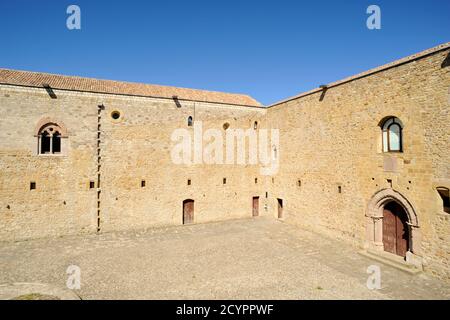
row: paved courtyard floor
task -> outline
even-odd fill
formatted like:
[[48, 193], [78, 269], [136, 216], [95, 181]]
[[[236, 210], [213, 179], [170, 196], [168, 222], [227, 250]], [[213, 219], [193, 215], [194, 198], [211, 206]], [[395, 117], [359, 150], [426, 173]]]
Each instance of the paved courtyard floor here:
[[[0, 284], [25, 283], [41, 284], [64, 289], [68, 276], [65, 271], [71, 264], [81, 268], [81, 289], [75, 292], [83, 299], [450, 299], [450, 287], [424, 274], [414, 276], [359, 255], [357, 249], [294, 226], [267, 218], [257, 218], [187, 226], [174, 227], [138, 232], [108, 233], [99, 235], [77, 236], [10, 243], [0, 243]], [[369, 290], [365, 284], [369, 275], [365, 272], [370, 265], [379, 265], [381, 269], [381, 290]]]

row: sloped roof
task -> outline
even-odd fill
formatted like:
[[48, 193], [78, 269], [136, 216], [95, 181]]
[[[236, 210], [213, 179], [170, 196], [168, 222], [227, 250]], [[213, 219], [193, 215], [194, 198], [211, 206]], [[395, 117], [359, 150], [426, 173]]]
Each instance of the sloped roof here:
[[186, 100], [246, 106], [261, 107], [260, 103], [248, 95], [227, 93], [211, 91], [166, 86], [108, 80], [51, 74], [45, 73], [14, 70], [0, 68], [0, 84], [5, 84], [32, 87], [42, 87], [47, 84], [54, 89], [100, 93], [149, 97], [160, 98], [172, 98], [175, 96], [180, 100]]
[[[450, 42], [448, 42], [443, 44], [436, 46], [415, 54], [405, 57], [361, 73], [345, 78], [341, 80], [330, 83], [326, 85], [327, 89], [346, 83], [366, 77], [376, 73], [380, 72], [411, 62], [450, 48]], [[280, 101], [274, 103], [268, 106], [268, 108], [273, 107], [294, 100], [313, 94], [318, 92], [322, 92], [324, 89], [319, 87], [311, 90]]]

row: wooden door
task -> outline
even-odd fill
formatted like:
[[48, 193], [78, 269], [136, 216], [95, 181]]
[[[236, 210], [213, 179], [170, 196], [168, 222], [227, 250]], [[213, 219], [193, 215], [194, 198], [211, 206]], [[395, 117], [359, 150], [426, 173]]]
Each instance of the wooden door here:
[[283, 200], [281, 199], [277, 199], [278, 205], [278, 217], [279, 219], [283, 218]]
[[188, 200], [183, 201], [183, 224], [189, 224], [194, 222], [194, 200], [192, 200], [188, 199]]
[[401, 256], [405, 257], [408, 250], [409, 238], [409, 234], [407, 222], [407, 216], [403, 208], [399, 204], [392, 202], [385, 205], [383, 212], [383, 240], [384, 250], [391, 253]]
[[252, 213], [253, 217], [259, 216], [259, 197], [253, 197], [252, 209]]
[[396, 215], [396, 245], [397, 255], [405, 257], [408, 250], [409, 236], [409, 228], [406, 222], [407, 222], [407, 216], [404, 210], [398, 205], [397, 205], [399, 208]]
[[383, 214], [383, 240], [384, 250], [391, 253], [396, 254], [396, 218], [394, 214], [389, 210], [388, 209], [384, 209]]

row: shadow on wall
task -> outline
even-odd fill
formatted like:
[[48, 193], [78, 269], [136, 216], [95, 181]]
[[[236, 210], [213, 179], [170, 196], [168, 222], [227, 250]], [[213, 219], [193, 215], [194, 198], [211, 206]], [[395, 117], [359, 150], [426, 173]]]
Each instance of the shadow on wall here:
[[325, 85], [321, 85], [320, 87], [322, 90], [321, 97], [320, 95], [319, 101], [322, 102], [324, 100], [326, 93], [328, 89], [329, 88]]
[[53, 90], [50, 86], [49, 84], [43, 84], [43, 86], [47, 92], [49, 96], [53, 99], [57, 99], [57, 97]]
[[182, 106], [178, 98], [178, 96], [173, 96], [172, 98], [174, 101], [177, 107], [177, 108], [181, 108]]
[[442, 63], [441, 66], [441, 68], [444, 68], [450, 66], [450, 53], [449, 53]]

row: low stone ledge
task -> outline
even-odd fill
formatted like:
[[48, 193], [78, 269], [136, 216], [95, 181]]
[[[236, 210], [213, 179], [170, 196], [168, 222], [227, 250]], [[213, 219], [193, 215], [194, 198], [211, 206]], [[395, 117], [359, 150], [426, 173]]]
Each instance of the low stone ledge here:
[[380, 251], [375, 251], [368, 249], [370, 250], [364, 250], [357, 252], [361, 255], [366, 257], [377, 261], [405, 272], [414, 275], [423, 272], [422, 265], [417, 262], [413, 264], [407, 261], [403, 260], [403, 258], [384, 252]]

